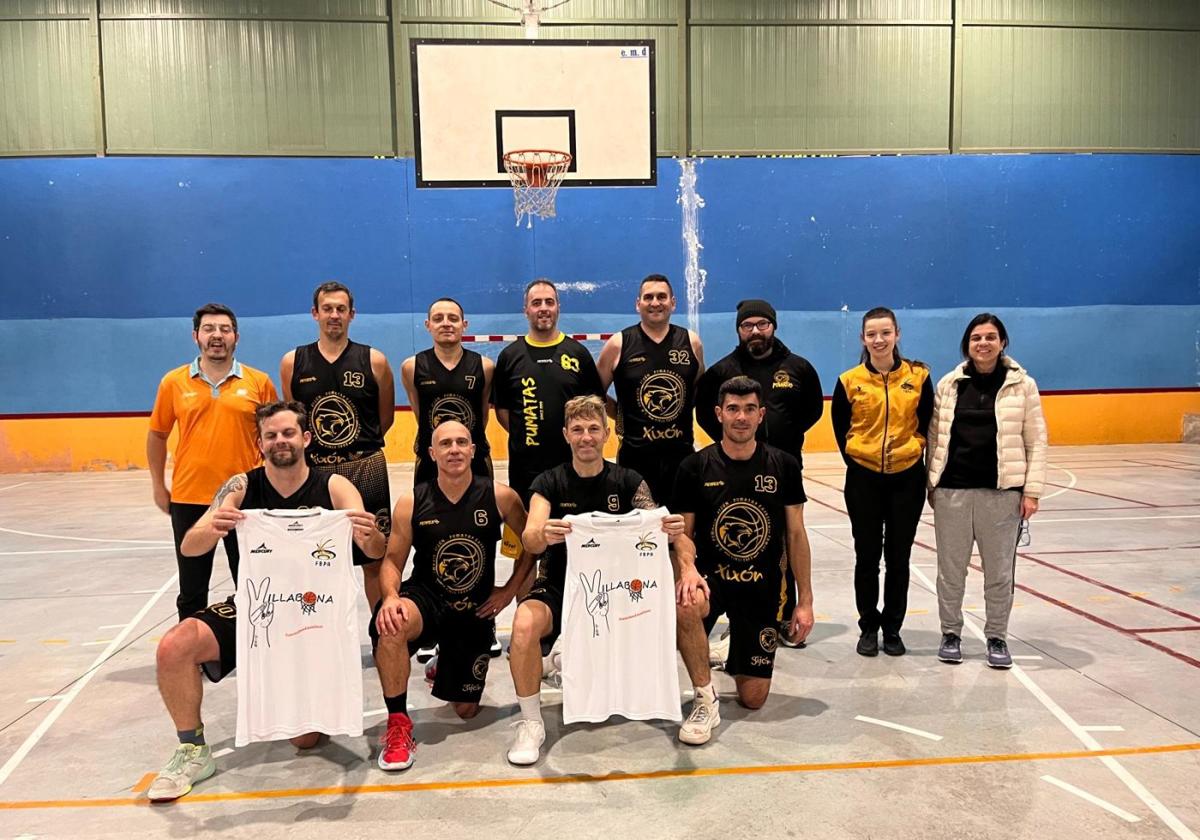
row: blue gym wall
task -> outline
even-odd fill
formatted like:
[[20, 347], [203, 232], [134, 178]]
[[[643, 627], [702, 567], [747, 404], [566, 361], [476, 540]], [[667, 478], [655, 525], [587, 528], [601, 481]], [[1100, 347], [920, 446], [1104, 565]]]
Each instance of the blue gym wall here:
[[[473, 333], [522, 333], [521, 291], [530, 278], [543, 275], [565, 285], [562, 324], [567, 331], [607, 332], [632, 323], [637, 280], [658, 271], [675, 280], [684, 321], [678, 162], [661, 159], [658, 188], [563, 189], [556, 219], [515, 228], [511, 193], [504, 190], [415, 190], [411, 159], [16, 158], [0, 161], [0, 354], [0, 415], [147, 412], [163, 371], [192, 357], [190, 311], [208, 300], [224, 301], [240, 314], [242, 360], [274, 374], [283, 351], [316, 335], [308, 313], [311, 289], [324, 279], [339, 278], [354, 289], [359, 316], [352, 335], [384, 349], [394, 363], [429, 343], [421, 323], [427, 302], [446, 293], [463, 300]], [[725, 354], [734, 341], [732, 311], [743, 296], [767, 297], [780, 310], [780, 336], [817, 366], [828, 394], [838, 372], [857, 362], [858, 317], [868, 307], [885, 304], [899, 311], [906, 354], [928, 361], [939, 375], [956, 361], [960, 332], [972, 313], [989, 308], [1007, 319], [1014, 355], [1034, 373], [1045, 391], [1196, 387], [1200, 314], [1200, 155], [976, 155], [795, 159], [705, 159], [697, 164], [702, 265], [709, 273], [701, 327], [710, 360]]]

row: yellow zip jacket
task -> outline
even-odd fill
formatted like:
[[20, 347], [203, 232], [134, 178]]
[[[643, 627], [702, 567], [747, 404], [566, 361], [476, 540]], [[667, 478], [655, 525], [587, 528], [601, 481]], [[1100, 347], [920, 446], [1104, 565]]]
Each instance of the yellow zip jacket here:
[[902, 472], [921, 461], [926, 444], [926, 435], [933, 408], [933, 391], [928, 368], [902, 359], [892, 370], [880, 373], [865, 362], [841, 374], [833, 395], [831, 409], [835, 437], [845, 458], [877, 473], [889, 474]]

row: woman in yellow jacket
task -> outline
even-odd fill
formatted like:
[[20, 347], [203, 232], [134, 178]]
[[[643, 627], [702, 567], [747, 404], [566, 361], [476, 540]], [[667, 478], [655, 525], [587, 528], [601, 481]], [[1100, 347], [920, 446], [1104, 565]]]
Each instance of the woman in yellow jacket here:
[[[852, 527], [856, 558], [854, 582], [860, 634], [856, 649], [863, 656], [877, 656], [881, 629], [884, 652], [895, 657], [907, 652], [899, 633], [907, 610], [910, 553], [925, 500], [926, 476], [924, 458], [927, 430], [933, 411], [933, 392], [927, 366], [902, 358], [898, 345], [900, 332], [894, 312], [881, 306], [865, 313], [862, 323], [862, 364], [840, 375], [832, 397], [831, 411], [834, 433], [847, 466], [844, 496]], [[882, 611], [879, 607], [879, 562], [882, 555], [886, 563]]]

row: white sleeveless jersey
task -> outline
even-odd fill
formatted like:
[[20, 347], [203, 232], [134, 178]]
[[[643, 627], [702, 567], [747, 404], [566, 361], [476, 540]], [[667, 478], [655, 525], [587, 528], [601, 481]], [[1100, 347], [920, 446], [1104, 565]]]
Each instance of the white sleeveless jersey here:
[[661, 508], [618, 515], [598, 513], [566, 516], [573, 529], [567, 536], [567, 562], [562, 639], [563, 723], [604, 721], [613, 714], [636, 720], [661, 719], [680, 721], [681, 705], [676, 658], [676, 625], [674, 583], [662, 521], [669, 511]]
[[236, 745], [294, 737], [311, 732], [357, 736], [363, 733], [362, 681], [357, 610], [358, 586], [352, 570], [352, 524], [344, 511], [313, 510], [251, 510], [236, 529], [240, 554], [237, 588], [237, 669], [238, 703]]

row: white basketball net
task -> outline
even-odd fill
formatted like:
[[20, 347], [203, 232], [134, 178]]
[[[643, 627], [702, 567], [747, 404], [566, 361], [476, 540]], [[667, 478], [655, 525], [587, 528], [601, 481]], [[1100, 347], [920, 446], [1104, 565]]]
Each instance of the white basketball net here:
[[556, 195], [573, 159], [569, 153], [559, 151], [539, 150], [522, 150], [508, 153], [504, 156], [504, 163], [514, 190], [514, 205], [517, 227], [521, 224], [523, 218], [527, 219], [527, 226], [531, 229], [534, 214], [543, 219], [554, 217]]

